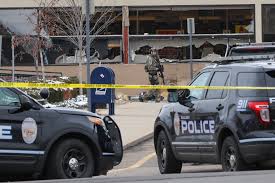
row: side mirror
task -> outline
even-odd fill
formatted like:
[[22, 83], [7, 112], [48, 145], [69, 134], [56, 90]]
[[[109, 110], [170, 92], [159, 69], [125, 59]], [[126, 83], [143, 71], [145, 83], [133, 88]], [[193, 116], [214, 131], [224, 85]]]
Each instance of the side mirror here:
[[168, 96], [167, 101], [170, 103], [174, 103], [178, 102], [177, 90], [175, 89], [169, 89], [167, 90], [168, 92]]
[[189, 89], [185, 89], [183, 90], [178, 90], [177, 95], [178, 93], [178, 102], [182, 105], [189, 107], [192, 107], [193, 105], [188, 98], [190, 95], [190, 91]]
[[166, 90], [170, 93], [174, 92], [177, 92], [177, 90], [175, 89], [168, 89]]
[[48, 89], [45, 88], [41, 89], [40, 94], [40, 95], [43, 99], [47, 99], [48, 98], [50, 94]]
[[29, 98], [25, 97], [27, 96], [22, 95], [20, 96], [21, 108], [22, 110], [27, 111], [33, 108], [33, 105]]

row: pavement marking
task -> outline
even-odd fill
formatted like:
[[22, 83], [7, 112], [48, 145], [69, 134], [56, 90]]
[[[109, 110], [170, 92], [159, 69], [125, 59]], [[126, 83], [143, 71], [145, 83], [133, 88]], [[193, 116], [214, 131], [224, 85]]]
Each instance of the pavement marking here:
[[148, 161], [157, 155], [156, 154], [155, 152], [153, 153], [152, 153], [146, 156], [140, 160], [135, 163], [135, 164], [130, 166], [126, 168], [119, 169], [115, 169], [110, 171], [111, 173], [116, 172], [126, 171], [129, 170], [141, 167], [143, 165]]

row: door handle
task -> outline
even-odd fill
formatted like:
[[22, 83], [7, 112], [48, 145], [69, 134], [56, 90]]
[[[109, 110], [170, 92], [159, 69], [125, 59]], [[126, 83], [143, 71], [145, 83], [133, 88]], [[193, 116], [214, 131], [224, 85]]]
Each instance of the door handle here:
[[224, 107], [222, 104], [220, 104], [215, 108], [219, 111], [221, 110], [225, 108]]
[[192, 107], [192, 108], [187, 109], [189, 110], [187, 111], [192, 112], [196, 109]]

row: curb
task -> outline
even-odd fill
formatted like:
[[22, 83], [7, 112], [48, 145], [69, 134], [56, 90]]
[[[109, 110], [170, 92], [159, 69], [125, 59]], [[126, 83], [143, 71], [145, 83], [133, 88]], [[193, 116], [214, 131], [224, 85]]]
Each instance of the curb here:
[[139, 138], [136, 140], [134, 140], [134, 141], [127, 144], [123, 146], [123, 150], [128, 150], [146, 141], [152, 138], [154, 133], [153, 132], [149, 134]]

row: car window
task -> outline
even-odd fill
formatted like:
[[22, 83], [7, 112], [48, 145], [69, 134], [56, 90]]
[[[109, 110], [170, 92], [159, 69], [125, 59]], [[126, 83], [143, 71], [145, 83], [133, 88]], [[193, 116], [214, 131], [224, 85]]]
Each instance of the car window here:
[[[215, 72], [212, 78], [209, 86], [225, 86], [229, 77], [229, 72]], [[221, 98], [226, 96], [227, 95], [223, 96], [223, 91], [225, 90], [208, 90], [206, 95], [206, 99], [221, 99]]]
[[[226, 97], [229, 90], [223, 90], [222, 95], [222, 97], [220, 98], [224, 99]], [[229, 81], [230, 81], [229, 77], [228, 77], [226, 82], [224, 86], [228, 86]]]
[[[245, 73], [239, 73], [238, 76], [238, 86], [242, 86], [259, 87], [266, 87], [265, 74], [266, 73], [260, 72], [249, 72]], [[267, 91], [265, 90], [238, 90], [239, 96], [242, 97], [262, 97], [267, 96]]]
[[[275, 85], [275, 70], [270, 70], [269, 72], [268, 70], [265, 74], [266, 81], [267, 87], [274, 87]], [[274, 97], [275, 95], [275, 90], [267, 90], [269, 98], [270, 97]]]
[[[211, 72], [204, 72], [202, 73], [194, 80], [190, 86], [206, 86], [207, 84], [207, 82], [210, 76]], [[190, 90], [190, 94], [189, 98], [192, 100], [193, 99], [202, 99], [204, 91], [204, 89], [192, 89], [194, 90]]]
[[4, 88], [0, 88], [0, 106], [6, 106], [19, 107], [20, 105], [20, 103], [19, 96], [15, 93], [9, 89]]

